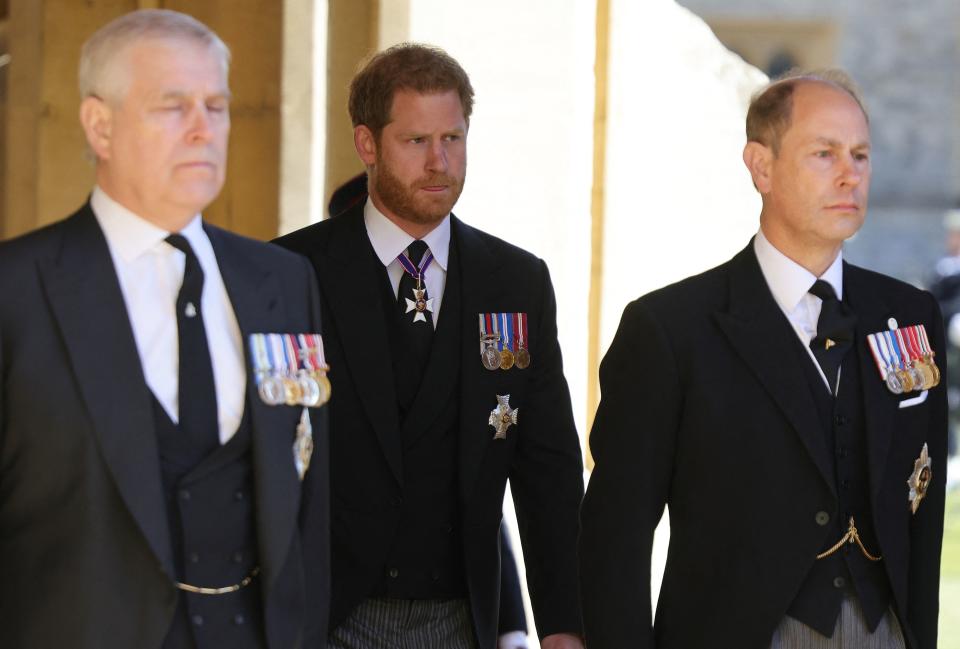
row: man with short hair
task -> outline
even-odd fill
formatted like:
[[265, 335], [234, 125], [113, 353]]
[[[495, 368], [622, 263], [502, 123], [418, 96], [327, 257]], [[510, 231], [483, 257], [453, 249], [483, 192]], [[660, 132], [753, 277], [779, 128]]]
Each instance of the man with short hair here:
[[[936, 649], [939, 563], [943, 527], [946, 408], [942, 375], [943, 329], [937, 305], [927, 292], [843, 262], [842, 245], [864, 222], [871, 169], [868, 119], [851, 81], [834, 71], [786, 76], [761, 90], [750, 103], [744, 159], [762, 199], [759, 231], [747, 247], [726, 264], [639, 298], [626, 308], [617, 334], [601, 366], [602, 398], [590, 439], [595, 465], [581, 512], [580, 566], [586, 641], [591, 649], [635, 647], [779, 649]], [[669, 506], [670, 542], [655, 620], [650, 615], [651, 542], [665, 506]]]
[[[305, 581], [298, 520], [302, 479], [311, 483], [311, 516], [303, 522], [310, 535], [314, 596], [321, 598], [327, 553], [326, 430], [322, 416], [310, 417], [304, 404], [267, 405], [253, 380], [271, 368], [247, 355], [248, 337], [262, 332], [318, 333], [318, 299], [313, 272], [303, 258], [202, 223], [201, 213], [219, 193], [224, 182], [229, 128], [228, 49], [209, 28], [187, 15], [165, 10], [143, 10], [124, 15], [101, 28], [82, 47], [80, 121], [96, 163], [96, 185], [88, 202], [69, 218], [0, 245], [0, 647], [213, 649], [292, 649], [303, 646], [307, 616], [317, 637], [325, 637], [323, 612], [305, 611]], [[319, 349], [314, 337], [297, 349]]]
[[501, 508], [508, 477], [516, 505], [533, 607], [544, 649], [581, 648], [575, 565], [578, 505], [582, 494], [582, 460], [557, 340], [555, 296], [545, 264], [528, 253], [465, 224], [450, 213], [465, 183], [467, 131], [474, 97], [469, 78], [457, 62], [439, 48], [404, 43], [373, 56], [352, 80], [349, 103], [357, 151], [368, 173], [369, 198], [332, 219], [283, 237], [278, 243], [308, 256], [318, 272], [334, 395], [331, 405], [332, 572], [331, 646], [352, 649], [383, 647], [462, 649], [494, 649], [497, 641]]

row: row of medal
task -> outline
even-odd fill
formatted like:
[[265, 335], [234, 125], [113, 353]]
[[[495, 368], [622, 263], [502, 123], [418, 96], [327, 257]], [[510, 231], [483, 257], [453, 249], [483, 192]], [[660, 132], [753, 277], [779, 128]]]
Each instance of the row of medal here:
[[329, 368], [325, 361], [322, 338], [319, 334], [294, 334], [261, 333], [250, 335], [249, 342], [259, 394], [264, 403], [272, 406], [279, 405], [318, 407], [324, 405], [331, 397], [331, 385], [327, 375]]
[[931, 389], [940, 383], [940, 371], [934, 360], [935, 353], [932, 349], [924, 325], [920, 324], [903, 328], [893, 327], [889, 330], [868, 335], [867, 340], [881, 377], [890, 391], [895, 394], [900, 394]]
[[483, 366], [489, 370], [508, 370], [514, 367], [521, 369], [529, 367], [531, 361], [526, 313], [480, 313], [479, 318], [480, 340], [480, 353]]

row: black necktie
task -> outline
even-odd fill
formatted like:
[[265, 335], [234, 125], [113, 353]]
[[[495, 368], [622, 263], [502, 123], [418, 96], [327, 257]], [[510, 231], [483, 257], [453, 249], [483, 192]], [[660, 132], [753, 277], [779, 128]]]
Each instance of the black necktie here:
[[831, 392], [836, 395], [839, 368], [846, 353], [852, 346], [856, 316], [837, 297], [831, 285], [825, 281], [818, 279], [808, 291], [822, 300], [820, 315], [817, 324], [817, 336], [810, 341], [810, 347], [830, 385]]
[[[427, 309], [421, 312], [427, 321], [415, 320], [417, 310], [408, 310], [410, 301], [416, 302], [414, 291], [418, 284], [417, 279], [405, 270], [400, 281], [398, 291], [398, 302], [400, 313], [402, 336], [406, 349], [415, 366], [409, 369], [415, 370], [408, 379], [411, 383], [410, 388], [417, 389], [421, 376], [429, 357], [434, 330], [432, 313]], [[428, 248], [426, 243], [420, 240], [415, 240], [408, 247], [407, 256], [415, 268], [418, 268]], [[426, 291], [426, 285], [422, 276], [419, 289], [424, 291], [422, 299], [427, 301], [430, 297]]]
[[214, 378], [201, 309], [201, 298], [204, 280], [203, 270], [189, 243], [181, 234], [171, 234], [165, 239], [168, 243], [183, 252], [186, 257], [183, 280], [176, 302], [176, 310], [178, 330], [179, 366], [178, 392], [180, 429], [190, 441], [196, 458], [200, 459], [219, 446], [218, 414]]

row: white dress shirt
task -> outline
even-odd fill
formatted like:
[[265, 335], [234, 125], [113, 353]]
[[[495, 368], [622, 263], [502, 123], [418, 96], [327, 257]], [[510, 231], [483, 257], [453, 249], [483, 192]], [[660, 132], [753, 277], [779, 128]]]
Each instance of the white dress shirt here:
[[[386, 217], [377, 209], [372, 200], [368, 198], [364, 208], [364, 220], [367, 233], [376, 254], [386, 268], [394, 295], [398, 292], [400, 280], [405, 272], [397, 258], [415, 239]], [[427, 297], [433, 300], [433, 324], [436, 329], [442, 300], [449, 260], [450, 226], [449, 213], [435, 228], [422, 239], [427, 245], [434, 258], [430, 265], [424, 272], [423, 280], [427, 290]]]
[[[178, 333], [175, 304], [183, 279], [186, 255], [164, 241], [170, 233], [137, 216], [112, 199], [97, 186], [91, 196], [91, 206], [107, 241], [133, 331], [146, 383], [173, 422], [179, 421], [178, 386]], [[225, 444], [235, 433], [242, 418], [245, 400], [246, 371], [240, 330], [209, 239], [203, 229], [199, 213], [180, 233], [189, 241], [204, 273], [201, 308], [211, 360], [216, 391], [220, 442]]]
[[842, 251], [837, 257], [823, 275], [819, 278], [783, 254], [766, 239], [761, 229], [754, 238], [754, 250], [764, 278], [778, 305], [790, 322], [829, 391], [831, 386], [820, 365], [809, 346], [810, 342], [816, 335], [817, 322], [821, 311], [822, 300], [808, 292], [817, 279], [822, 279], [831, 285], [838, 298], [842, 300]]

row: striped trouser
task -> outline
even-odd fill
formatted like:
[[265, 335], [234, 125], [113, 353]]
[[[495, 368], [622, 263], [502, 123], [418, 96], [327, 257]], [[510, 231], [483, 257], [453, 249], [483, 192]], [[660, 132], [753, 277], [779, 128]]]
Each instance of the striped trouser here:
[[843, 599], [840, 614], [832, 637], [827, 637], [798, 621], [786, 615], [774, 633], [769, 649], [905, 649], [905, 643], [900, 626], [893, 612], [888, 610], [875, 630], [871, 633], [868, 628], [858, 598], [849, 596]]
[[468, 604], [464, 599], [446, 600], [409, 600], [374, 598], [364, 600], [330, 636], [329, 649], [477, 649]]

